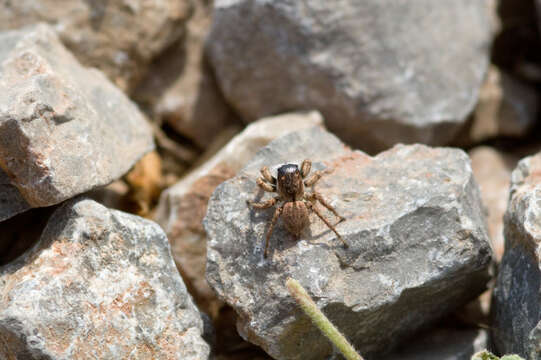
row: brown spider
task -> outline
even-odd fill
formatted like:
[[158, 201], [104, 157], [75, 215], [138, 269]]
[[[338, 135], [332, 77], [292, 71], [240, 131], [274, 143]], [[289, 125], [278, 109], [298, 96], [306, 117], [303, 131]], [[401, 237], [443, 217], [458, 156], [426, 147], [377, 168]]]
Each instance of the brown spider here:
[[334, 208], [325, 201], [314, 189], [312, 193], [305, 193], [305, 187], [312, 187], [322, 176], [322, 171], [316, 171], [309, 179], [303, 180], [309, 174], [311, 167], [311, 161], [303, 160], [300, 171], [296, 164], [286, 164], [281, 166], [277, 171], [278, 178], [273, 177], [269, 170], [265, 165], [260, 171], [263, 176], [257, 179], [257, 185], [264, 190], [270, 192], [277, 192], [279, 195], [262, 203], [255, 203], [248, 200], [248, 204], [257, 209], [263, 209], [272, 207], [279, 201], [284, 201], [283, 205], [276, 208], [267, 233], [264, 255], [265, 259], [267, 256], [270, 236], [279, 217], [283, 215], [282, 219], [286, 229], [298, 239], [302, 231], [309, 223], [309, 210], [313, 211], [337, 236], [347, 248], [349, 244], [343, 239], [332, 224], [326, 219], [323, 216], [315, 205], [315, 202], [318, 201], [340, 219], [337, 224], [345, 220], [345, 218], [339, 215]]

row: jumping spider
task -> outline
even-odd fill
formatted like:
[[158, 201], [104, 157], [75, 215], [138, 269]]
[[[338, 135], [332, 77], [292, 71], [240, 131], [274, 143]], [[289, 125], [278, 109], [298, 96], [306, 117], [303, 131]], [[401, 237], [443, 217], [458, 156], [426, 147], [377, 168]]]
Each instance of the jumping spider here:
[[305, 160], [301, 164], [301, 169], [295, 164], [286, 164], [281, 166], [277, 171], [278, 178], [273, 177], [269, 170], [265, 165], [260, 171], [263, 176], [257, 179], [257, 185], [264, 190], [268, 192], [277, 192], [278, 196], [261, 203], [248, 202], [253, 208], [262, 209], [270, 208], [280, 201], [284, 202], [281, 206], [277, 206], [272, 219], [266, 237], [264, 256], [266, 259], [268, 251], [269, 240], [275, 225], [280, 215], [287, 230], [298, 240], [302, 231], [309, 223], [309, 210], [313, 211], [337, 236], [347, 248], [349, 244], [342, 238], [335, 228], [321, 213], [316, 206], [316, 201], [318, 201], [340, 219], [337, 224], [345, 220], [345, 218], [339, 215], [336, 210], [323, 199], [321, 195], [314, 190], [310, 193], [305, 193], [305, 187], [312, 187], [322, 176], [322, 171], [317, 171], [309, 178], [304, 180], [309, 174], [311, 167], [311, 161]]

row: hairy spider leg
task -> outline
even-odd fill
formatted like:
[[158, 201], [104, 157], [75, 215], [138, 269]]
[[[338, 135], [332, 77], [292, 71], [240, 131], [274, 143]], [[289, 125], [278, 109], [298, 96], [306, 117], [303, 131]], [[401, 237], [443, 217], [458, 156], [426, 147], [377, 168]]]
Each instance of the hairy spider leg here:
[[349, 245], [341, 236], [337, 231], [333, 225], [329, 223], [319, 211], [316, 206], [309, 201], [305, 201], [306, 206], [310, 209], [328, 226], [337, 236], [342, 242], [343, 243], [345, 247], [349, 247]]
[[269, 229], [266, 236], [266, 240], [264, 254], [264, 258], [267, 258], [269, 243], [270, 238], [274, 227], [283, 210], [283, 206], [279, 206], [281, 207], [277, 207], [272, 218]]

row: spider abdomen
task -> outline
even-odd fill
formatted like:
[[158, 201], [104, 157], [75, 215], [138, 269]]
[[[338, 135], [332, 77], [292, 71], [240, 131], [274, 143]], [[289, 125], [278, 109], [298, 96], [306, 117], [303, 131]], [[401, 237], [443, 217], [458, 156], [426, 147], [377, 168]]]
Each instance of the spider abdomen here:
[[306, 206], [303, 201], [291, 201], [285, 203], [283, 207], [282, 220], [287, 230], [291, 233], [297, 237], [300, 237], [301, 232], [305, 227], [309, 225], [309, 212]]

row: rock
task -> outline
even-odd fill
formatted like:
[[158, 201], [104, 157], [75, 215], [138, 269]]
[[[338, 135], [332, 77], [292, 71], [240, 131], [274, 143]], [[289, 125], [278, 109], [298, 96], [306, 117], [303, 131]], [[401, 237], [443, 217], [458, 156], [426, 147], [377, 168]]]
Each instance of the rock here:
[[204, 57], [204, 41], [210, 28], [211, 20], [212, 4], [208, 4], [202, 1], [194, 1], [194, 13], [186, 24], [186, 35], [167, 52], [157, 59], [150, 67], [146, 76], [135, 91], [134, 96], [138, 102], [146, 105], [154, 117], [171, 126], [174, 130], [192, 140], [202, 148], [208, 147], [219, 132], [227, 127], [232, 121], [233, 115], [225, 101], [217, 85], [213, 74]]
[[179, 269], [188, 285], [197, 302], [206, 312], [215, 315], [220, 304], [217, 300], [215, 294], [209, 287], [205, 279], [206, 247], [207, 243], [202, 221], [207, 209], [207, 204], [211, 194], [219, 184], [235, 175], [255, 154], [260, 147], [264, 146], [276, 138], [290, 132], [305, 128], [322, 126], [323, 120], [318, 112], [296, 113], [261, 119], [250, 125], [241, 133], [235, 137], [220, 151], [186, 176], [175, 185], [162, 193], [156, 212], [155, 220], [159, 223], [166, 232], [171, 243], [173, 256]]
[[493, 298], [492, 309], [493, 320], [492, 329], [492, 336], [498, 353], [513, 353], [532, 360], [541, 358], [541, 325], [540, 321], [541, 317], [541, 272], [540, 268], [541, 218], [541, 153], [521, 160], [512, 174], [510, 196], [504, 220], [505, 252], [502, 259]]
[[3, 204], [0, 213], [4, 219], [28, 207], [40, 207], [55, 204], [98, 186], [104, 185], [121, 176], [141, 157], [153, 148], [152, 131], [146, 120], [134, 104], [99, 71], [82, 67], [62, 45], [51, 28], [44, 24], [15, 31], [0, 32], [0, 166], [10, 179], [11, 196], [16, 199], [24, 198], [26, 204], [21, 205], [18, 200], [12, 204]]
[[405, 1], [386, 0], [342, 1], [338, 4], [322, 0], [301, 1], [283, 0], [267, 1], [231, 0], [216, 0], [213, 25], [208, 40], [209, 56], [225, 98], [246, 121], [287, 110], [318, 109], [323, 113], [329, 129], [348, 142], [367, 151], [376, 152], [399, 142], [405, 143], [420, 142], [433, 145], [445, 144], [451, 141], [474, 108], [487, 67], [492, 33], [492, 7], [490, 1], [455, 0], [439, 2], [429, 0]]
[[390, 355], [381, 359], [384, 360], [432, 360], [436, 359], [441, 360], [470, 360], [473, 354], [483, 350], [489, 347], [488, 335], [488, 331], [483, 329], [458, 329], [440, 328], [442, 329], [431, 330], [417, 338], [412, 339], [409, 343], [401, 347]]
[[16, 187], [12, 183], [12, 182], [5, 172], [4, 173], [0, 167], [0, 222], [9, 218], [17, 214], [25, 211], [31, 208], [31, 207], [24, 199]]
[[148, 63], [184, 34], [184, 24], [190, 13], [189, 1], [185, 0], [121, 1], [107, 1], [67, 0], [60, 2], [53, 0], [40, 0], [39, 5], [32, 0], [0, 1], [0, 30], [15, 29], [40, 22], [47, 22], [52, 25], [64, 44], [69, 48], [84, 65], [96, 67], [102, 70], [121, 88], [129, 90], [144, 74]]
[[209, 347], [202, 339], [203, 321], [174, 266], [166, 236], [156, 224], [142, 218], [106, 208], [90, 200], [78, 199], [67, 202], [53, 214], [37, 245], [15, 262], [0, 269], [0, 355], [4, 359], [64, 359], [85, 358], [114, 359], [128, 358], [139, 359], [208, 359]]
[[518, 160], [514, 155], [501, 152], [493, 148], [486, 146], [481, 146], [473, 149], [469, 152], [471, 159], [473, 172], [476, 180], [480, 187], [483, 204], [486, 206], [487, 216], [488, 230], [494, 251], [495, 259], [499, 261], [503, 254], [504, 248], [503, 225], [503, 218], [507, 205], [511, 173]]
[[[336, 138], [320, 128], [311, 128], [278, 138], [262, 149], [236, 177], [221, 184], [211, 196], [204, 224], [208, 237], [207, 262], [207, 280], [219, 297], [233, 307], [239, 315], [237, 327], [243, 338], [260, 346], [275, 359], [323, 359], [332, 353], [332, 346], [299, 310], [285, 288], [285, 279], [291, 277], [300, 281], [328, 317], [354, 344], [361, 353], [368, 358], [392, 347], [404, 336], [473, 299], [485, 289], [491, 257], [491, 250], [485, 227], [479, 192], [472, 173], [468, 156], [460, 150], [445, 148], [435, 149], [420, 145], [407, 146], [399, 145], [375, 157], [370, 157], [359, 151], [351, 151]], [[272, 209], [255, 211], [248, 207], [247, 200], [263, 201], [271, 196], [258, 189], [255, 181], [263, 165], [274, 169], [285, 162], [300, 162], [304, 158], [313, 159], [313, 169], [327, 170], [315, 188], [347, 220], [337, 226], [337, 231], [351, 244], [346, 250], [333, 233], [312, 213], [309, 226], [297, 242], [279, 220], [271, 238], [269, 256], [265, 261], [263, 254], [266, 230], [273, 213]], [[336, 219], [326, 211], [325, 216], [334, 223]]]
[[536, 122], [537, 118], [539, 97], [535, 89], [508, 74], [501, 72], [493, 66], [489, 72], [479, 94], [479, 101], [476, 107], [471, 124], [462, 131], [455, 142], [458, 146], [470, 146], [492, 138], [501, 137], [519, 137], [527, 135]]

